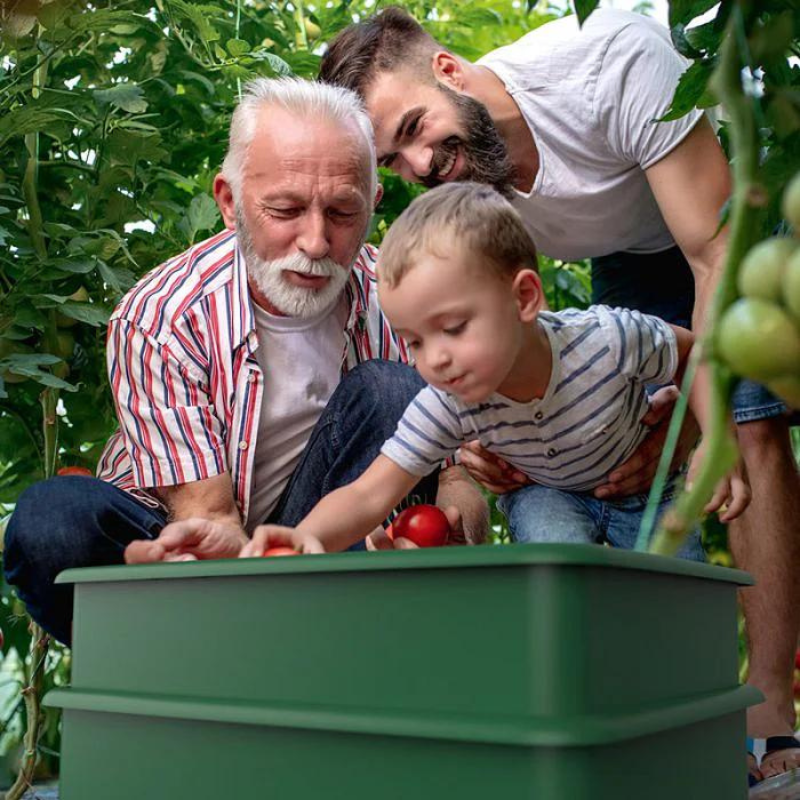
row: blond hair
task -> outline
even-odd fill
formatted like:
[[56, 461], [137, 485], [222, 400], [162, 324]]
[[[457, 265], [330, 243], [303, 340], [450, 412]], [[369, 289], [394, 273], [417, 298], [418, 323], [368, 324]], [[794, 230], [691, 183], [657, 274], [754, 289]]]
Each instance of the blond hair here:
[[539, 272], [535, 246], [519, 215], [509, 202], [491, 187], [477, 183], [466, 182], [441, 185], [416, 198], [392, 225], [381, 246], [377, 270], [379, 279], [394, 289], [423, 252], [442, 258], [452, 255], [453, 249], [478, 256], [479, 267], [501, 278], [512, 277], [521, 269], [526, 268]]

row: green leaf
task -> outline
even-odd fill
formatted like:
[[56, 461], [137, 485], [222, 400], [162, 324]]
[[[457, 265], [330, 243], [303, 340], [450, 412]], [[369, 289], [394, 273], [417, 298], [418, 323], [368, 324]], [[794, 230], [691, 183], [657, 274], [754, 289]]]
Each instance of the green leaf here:
[[107, 32], [118, 24], [129, 24], [132, 14], [128, 11], [117, 11], [110, 9], [90, 9], [80, 14], [72, 14], [67, 17], [67, 25], [75, 32], [89, 32], [96, 31], [102, 33]]
[[251, 48], [250, 44], [246, 40], [234, 38], [227, 41], [225, 46], [228, 52], [231, 56], [236, 57], [243, 55], [249, 52]]
[[591, 14], [599, 5], [599, 0], [574, 0], [575, 11], [581, 26]]
[[669, 26], [672, 28], [679, 24], [687, 25], [692, 21], [718, 4], [718, 0], [670, 0], [669, 7]]
[[59, 306], [59, 312], [66, 316], [96, 327], [102, 327], [106, 325], [110, 316], [110, 312], [104, 308], [95, 304], [83, 303], [68, 300]]
[[48, 265], [60, 271], [75, 274], [86, 274], [93, 271], [96, 267], [94, 260], [87, 259], [57, 258], [48, 260]]
[[681, 76], [670, 107], [666, 114], [657, 121], [664, 122], [678, 119], [689, 113], [704, 97], [709, 80], [714, 69], [714, 64], [708, 60], [694, 62]]
[[274, 73], [278, 76], [282, 77], [295, 75], [293, 71], [287, 62], [278, 56], [264, 49], [260, 49], [252, 52], [251, 57], [259, 61], [264, 61], [268, 63]]
[[110, 104], [130, 113], [142, 113], [146, 111], [148, 107], [148, 103], [144, 96], [143, 90], [137, 85], [133, 83], [128, 82], [121, 83], [109, 89], [100, 90], [96, 90], [92, 93], [98, 102]]
[[192, 199], [186, 217], [180, 221], [178, 226], [191, 244], [195, 242], [198, 231], [215, 229], [220, 217], [218, 208], [214, 200], [208, 194], [200, 194]]
[[218, 41], [221, 37], [216, 28], [210, 23], [209, 19], [222, 13], [218, 6], [190, 3], [183, 0], [168, 0], [168, 5], [178, 12], [180, 16], [191, 22], [197, 32], [206, 43]]
[[109, 136], [107, 142], [107, 152], [112, 163], [125, 164], [134, 164], [141, 160], [155, 162], [166, 160], [168, 156], [167, 152], [159, 146], [162, 137], [157, 134], [141, 134], [133, 131], [117, 128]]

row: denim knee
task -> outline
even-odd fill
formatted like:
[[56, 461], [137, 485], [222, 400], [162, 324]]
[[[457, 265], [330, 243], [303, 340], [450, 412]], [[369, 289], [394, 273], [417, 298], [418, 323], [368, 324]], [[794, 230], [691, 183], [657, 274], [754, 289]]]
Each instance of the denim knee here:
[[345, 374], [330, 401], [327, 411], [344, 414], [348, 417], [355, 414], [355, 419], [362, 421], [369, 417], [370, 426], [377, 432], [382, 440], [388, 438], [394, 433], [397, 423], [408, 405], [426, 384], [419, 374], [410, 366], [396, 362], [374, 359], [360, 364]]

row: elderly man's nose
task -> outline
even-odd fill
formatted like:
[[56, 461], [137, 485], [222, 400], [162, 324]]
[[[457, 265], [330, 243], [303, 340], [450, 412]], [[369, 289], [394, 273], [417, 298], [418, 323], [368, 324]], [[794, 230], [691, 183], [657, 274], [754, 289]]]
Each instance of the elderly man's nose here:
[[312, 214], [303, 219], [297, 239], [297, 246], [309, 259], [321, 259], [328, 254], [330, 245], [327, 227], [327, 222], [323, 215]]

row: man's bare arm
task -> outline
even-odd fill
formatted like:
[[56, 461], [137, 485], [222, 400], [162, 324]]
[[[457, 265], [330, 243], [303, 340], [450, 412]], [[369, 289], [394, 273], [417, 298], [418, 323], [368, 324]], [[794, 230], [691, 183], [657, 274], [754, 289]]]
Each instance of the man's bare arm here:
[[460, 513], [464, 536], [467, 544], [481, 544], [486, 540], [489, 524], [489, 514], [488, 505], [477, 485], [469, 476], [464, 468], [460, 466], [453, 466], [440, 473], [437, 497], [437, 505], [443, 508], [454, 507], [458, 509]]
[[230, 474], [226, 472], [208, 479], [170, 487], [160, 487], [151, 491], [167, 506], [169, 513], [169, 523], [155, 540], [142, 540], [133, 542], [126, 548], [125, 559], [127, 563], [145, 563], [168, 560], [188, 560], [236, 557], [248, 540], [235, 502]]
[[645, 173], [665, 221], [677, 243], [690, 265], [694, 277], [696, 297], [693, 318], [693, 328], [696, 335], [702, 333], [708, 309], [722, 269], [727, 243], [727, 231], [725, 227], [717, 233], [720, 222], [720, 213], [731, 192], [731, 177], [728, 163], [710, 123], [703, 117], [682, 143], [669, 154], [651, 167]]

